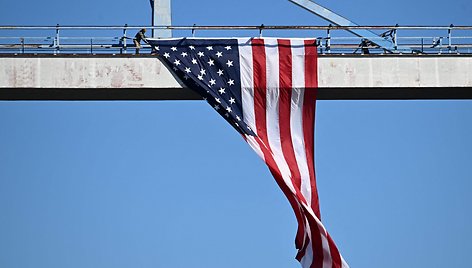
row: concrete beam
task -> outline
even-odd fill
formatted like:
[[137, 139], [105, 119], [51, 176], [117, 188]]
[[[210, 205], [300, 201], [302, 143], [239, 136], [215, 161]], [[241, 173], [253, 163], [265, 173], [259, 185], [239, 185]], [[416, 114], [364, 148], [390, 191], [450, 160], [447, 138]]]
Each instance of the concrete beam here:
[[[156, 57], [148, 55], [43, 55], [39, 56], [11, 55], [2, 55], [0, 59], [0, 99], [30, 99], [95, 100], [184, 99], [200, 99], [197, 95], [184, 87]], [[375, 55], [324, 56], [320, 54], [318, 71], [319, 91], [319, 99], [472, 99], [472, 57], [456, 55], [415, 56], [389, 55]]]

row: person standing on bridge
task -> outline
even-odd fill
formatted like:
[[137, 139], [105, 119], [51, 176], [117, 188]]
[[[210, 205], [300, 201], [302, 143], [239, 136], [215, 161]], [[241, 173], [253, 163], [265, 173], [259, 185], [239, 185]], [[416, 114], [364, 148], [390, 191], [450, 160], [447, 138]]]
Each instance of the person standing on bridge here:
[[139, 54], [139, 52], [142, 46], [141, 47], [141, 43], [140, 45], [141, 40], [148, 44], [148, 42], [145, 35], [146, 30], [147, 29], [143, 28], [136, 34], [134, 39], [133, 40], [134, 43], [136, 47], [136, 54]]

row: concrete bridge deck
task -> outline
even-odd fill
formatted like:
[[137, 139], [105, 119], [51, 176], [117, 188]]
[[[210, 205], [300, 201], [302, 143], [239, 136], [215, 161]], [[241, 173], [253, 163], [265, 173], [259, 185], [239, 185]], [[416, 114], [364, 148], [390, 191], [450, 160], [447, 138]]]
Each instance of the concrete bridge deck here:
[[[149, 55], [64, 55], [0, 54], [0, 100], [169, 100], [173, 99], [188, 100], [201, 99], [196, 94], [181, 85], [157, 57]], [[319, 99], [472, 99], [472, 56], [456, 54], [414, 55], [389, 54], [379, 55], [367, 55], [352, 54], [348, 55], [320, 55], [318, 71], [319, 87]]]

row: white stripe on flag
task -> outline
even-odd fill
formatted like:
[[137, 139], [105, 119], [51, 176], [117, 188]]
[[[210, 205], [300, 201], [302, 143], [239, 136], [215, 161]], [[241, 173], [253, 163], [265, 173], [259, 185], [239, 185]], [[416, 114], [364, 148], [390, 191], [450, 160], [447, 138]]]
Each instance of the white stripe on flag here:
[[[332, 268], [332, 258], [327, 236], [328, 236], [328, 234], [324, 226], [321, 222], [316, 216], [316, 215], [311, 207], [305, 204], [302, 204], [309, 214], [314, 218], [316, 225], [313, 229], [318, 229], [319, 233], [320, 233], [322, 245], [321, 245], [323, 252], [323, 268]], [[321, 246], [316, 244], [313, 246]], [[308, 231], [311, 230], [310, 228]], [[313, 235], [310, 236], [313, 237]]]
[[266, 103], [267, 133], [270, 148], [275, 161], [280, 171], [284, 181], [291, 191], [291, 192], [295, 194], [295, 189], [291, 180], [291, 172], [283, 154], [280, 134], [279, 115], [280, 92], [279, 89], [279, 55], [277, 39], [265, 39], [265, 45], [266, 55], [270, 55], [270, 57], [266, 57], [266, 63], [267, 71], [266, 75], [267, 85], [267, 93], [266, 95], [267, 99]]
[[238, 43], [240, 66], [241, 90], [242, 106], [244, 122], [254, 131], [256, 131], [256, 124], [254, 110], [254, 92], [253, 69], [253, 59], [252, 50], [251, 39], [243, 38], [238, 39]]
[[[254, 110], [254, 93], [253, 70], [253, 64], [251, 40], [250, 38], [240, 38], [238, 40], [239, 58], [240, 62], [241, 92], [242, 103], [243, 117], [244, 122], [254, 131], [256, 131], [256, 126]], [[258, 155], [261, 159], [265, 161], [263, 153], [257, 141], [256, 142], [256, 137], [248, 135], [244, 135], [246, 141], [250, 146]]]
[[305, 59], [304, 55], [305, 51], [303, 40], [291, 40], [292, 48], [292, 88], [293, 86], [291, 105], [291, 120], [290, 122], [292, 134], [292, 141], [296, 159], [298, 165], [301, 178], [301, 192], [310, 207], [311, 205], [311, 186], [309, 168], [307, 163], [303, 130], [303, 116], [302, 112], [303, 110], [305, 79]]
[[303, 267], [307, 267], [309, 268], [313, 262], [313, 247], [311, 231], [309, 223], [307, 219], [305, 222], [307, 233], [307, 234], [309, 241], [307, 248], [303, 257], [300, 262], [302, 266]]

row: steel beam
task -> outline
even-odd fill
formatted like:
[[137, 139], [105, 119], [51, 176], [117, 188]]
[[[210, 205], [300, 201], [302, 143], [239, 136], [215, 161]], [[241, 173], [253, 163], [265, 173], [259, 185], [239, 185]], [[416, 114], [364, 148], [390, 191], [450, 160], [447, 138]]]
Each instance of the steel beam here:
[[[310, 0], [288, 0], [297, 5], [334, 24], [338, 26], [359, 26], [359, 25], [340, 15]], [[366, 29], [345, 29], [355, 35], [366, 39], [390, 52], [399, 52], [410, 53], [413, 51], [408, 47], [400, 46], [396, 46], [396, 44], [387, 38], [381, 37], [375, 33]]]

